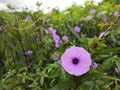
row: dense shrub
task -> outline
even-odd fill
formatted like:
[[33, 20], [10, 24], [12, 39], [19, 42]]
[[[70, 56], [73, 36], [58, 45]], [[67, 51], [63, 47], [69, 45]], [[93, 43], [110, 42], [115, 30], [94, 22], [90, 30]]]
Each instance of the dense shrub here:
[[92, 2], [86, 2], [84, 6], [80, 6], [74, 3], [72, 6], [63, 11], [59, 11], [59, 9], [53, 9], [52, 12], [45, 14], [39, 10], [35, 12], [29, 12], [25, 11], [21, 12], [10, 12], [0, 11], [0, 71], [0, 90], [119, 90], [120, 88], [120, 54], [120, 28], [119, 24], [120, 16], [120, 6], [119, 2], [111, 3], [107, 0], [102, 2], [97, 5]]

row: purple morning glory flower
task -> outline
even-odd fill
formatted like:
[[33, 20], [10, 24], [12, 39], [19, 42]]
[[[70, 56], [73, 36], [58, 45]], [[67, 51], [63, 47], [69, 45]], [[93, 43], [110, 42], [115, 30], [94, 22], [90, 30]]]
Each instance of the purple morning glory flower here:
[[106, 17], [104, 17], [103, 20], [103, 22], [106, 22], [104, 23], [108, 22], [108, 18]]
[[60, 40], [60, 39], [59, 35], [55, 34], [53, 36], [53, 40], [56, 40], [54, 41], [59, 40]]
[[2, 31], [2, 27], [0, 27], [0, 31]]
[[88, 20], [92, 20], [93, 18], [93, 16], [88, 16]]
[[44, 23], [46, 22], [42, 21], [42, 25], [44, 25]]
[[95, 62], [93, 62], [92, 65], [93, 69], [97, 69], [98, 68], [98, 64]]
[[88, 72], [92, 63], [91, 57], [90, 53], [83, 48], [75, 46], [72, 46], [69, 48], [62, 54], [61, 59], [61, 64], [65, 71], [70, 74], [75, 76], [79, 76], [84, 74]]
[[55, 46], [58, 48], [59, 47], [61, 42], [60, 41], [60, 37], [56, 34], [54, 34], [53, 37], [54, 43], [55, 41]]
[[59, 56], [60, 55], [56, 54], [52, 57], [53, 60], [57, 60]]
[[95, 9], [91, 9], [90, 12], [90, 14], [93, 14], [97, 11]]
[[27, 55], [32, 55], [33, 53], [33, 51], [28, 51], [24, 53]]
[[48, 18], [46, 22], [49, 23], [50, 22], [50, 18], [49, 20]]
[[55, 47], [59, 48], [57, 47], [59, 47], [61, 43], [60, 40], [55, 40]]
[[114, 11], [114, 16], [118, 16], [119, 12], [118, 14], [118, 11]]
[[118, 74], [119, 73], [119, 69], [117, 68], [113, 69], [116, 71], [114, 72]]
[[102, 10], [101, 12], [98, 12], [98, 15], [102, 15], [103, 14]]
[[31, 16], [27, 16], [25, 19], [26, 22], [30, 20], [31, 20]]
[[80, 32], [81, 28], [79, 26], [75, 26], [74, 29], [76, 32]]
[[60, 39], [59, 35], [56, 34], [56, 30], [52, 27], [50, 27], [48, 28], [50, 32], [52, 35], [53, 39], [55, 43], [55, 46], [58, 48], [59, 47], [61, 42], [60, 43]]
[[63, 36], [62, 39], [63, 41], [68, 42], [69, 37], [67, 36]]
[[99, 38], [100, 37], [106, 32], [100, 32]]
[[50, 32], [52, 35], [56, 34], [56, 30], [52, 27], [50, 27], [48, 28]]
[[85, 18], [80, 18], [80, 20], [85, 21], [87, 19]]
[[36, 41], [38, 42], [40, 38], [40, 34], [38, 34], [35, 38]]

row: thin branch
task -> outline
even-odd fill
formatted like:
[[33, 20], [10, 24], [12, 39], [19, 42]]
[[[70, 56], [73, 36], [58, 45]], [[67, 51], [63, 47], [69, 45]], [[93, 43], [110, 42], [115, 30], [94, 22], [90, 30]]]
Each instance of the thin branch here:
[[99, 38], [102, 38], [104, 35], [105, 37], [105, 35], [108, 31], [112, 30], [113, 26], [120, 20], [120, 16], [118, 16], [112, 24], [112, 25], [109, 26], [105, 31]]
[[15, 30], [26, 30], [30, 28], [36, 24], [41, 18], [38, 18], [37, 20], [32, 23], [32, 24], [27, 27], [23, 28], [18, 28], [14, 27]]

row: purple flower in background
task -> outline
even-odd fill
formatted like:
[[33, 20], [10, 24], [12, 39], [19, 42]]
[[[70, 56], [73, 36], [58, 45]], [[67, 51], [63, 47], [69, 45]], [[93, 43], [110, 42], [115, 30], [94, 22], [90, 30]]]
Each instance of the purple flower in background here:
[[119, 12], [118, 14], [118, 11], [114, 11], [114, 16], [118, 16]]
[[59, 56], [60, 55], [56, 54], [52, 57], [53, 60], [57, 60]]
[[97, 11], [95, 9], [91, 9], [90, 12], [90, 14], [93, 14]]
[[42, 21], [42, 25], [44, 25], [44, 23], [46, 22]]
[[38, 42], [40, 38], [40, 34], [38, 34], [35, 38], [36, 41]]
[[80, 32], [81, 28], [79, 26], [75, 26], [74, 29], [76, 32]]
[[55, 43], [55, 47], [59, 48], [57, 47], [59, 47], [61, 42], [60, 41], [60, 37], [56, 34], [54, 34], [53, 37], [53, 39]]
[[30, 20], [31, 20], [31, 16], [27, 16], [25, 19], [26, 22]]
[[2, 31], [2, 27], [0, 25], [0, 31]]
[[68, 42], [68, 38], [69, 40], [68, 36], [63, 36], [62, 39], [63, 41]]
[[103, 22], [106, 22], [104, 23], [108, 22], [108, 18], [106, 16], [104, 19], [103, 17]]
[[92, 20], [93, 18], [93, 16], [88, 16], [88, 20]]
[[113, 69], [116, 71], [114, 72], [118, 74], [119, 73], [119, 69], [117, 68]]
[[87, 19], [85, 18], [80, 18], [80, 20], [85, 21]]
[[32, 55], [33, 53], [33, 51], [28, 51], [24, 53], [27, 55]]
[[52, 27], [50, 27], [48, 28], [50, 32], [52, 35], [53, 39], [55, 43], [55, 46], [58, 48], [59, 47], [61, 42], [60, 43], [60, 39], [59, 35], [56, 34], [56, 30]]
[[50, 32], [52, 35], [56, 34], [56, 30], [52, 27], [50, 27], [48, 28]]
[[98, 15], [102, 15], [103, 14], [102, 10], [101, 12], [98, 12]]
[[100, 32], [99, 38], [100, 37], [106, 32]]
[[55, 47], [59, 48], [58, 47], [60, 46], [61, 42], [60, 40], [55, 40]]
[[84, 74], [88, 72], [92, 63], [91, 57], [90, 53], [83, 48], [75, 46], [72, 46], [69, 48], [62, 54], [61, 59], [61, 64], [65, 71], [70, 74], [72, 75], [79, 76]]
[[55, 34], [53, 36], [53, 40], [56, 41], [56, 40], [60, 40], [60, 39], [59, 35]]
[[45, 22], [50, 23], [50, 19], [46, 19], [48, 20]]
[[93, 69], [97, 69], [98, 68], [98, 64], [95, 62], [93, 62], [92, 65]]

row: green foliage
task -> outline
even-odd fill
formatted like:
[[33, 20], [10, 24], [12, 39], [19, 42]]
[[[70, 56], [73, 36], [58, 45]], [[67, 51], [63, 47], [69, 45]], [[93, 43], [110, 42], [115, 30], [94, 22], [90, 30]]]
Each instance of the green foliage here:
[[[84, 6], [80, 6], [74, 3], [72, 6], [61, 12], [58, 8], [54, 8], [51, 13], [45, 14], [40, 10], [33, 12], [28, 12], [23, 10], [22, 12], [10, 12], [0, 11], [0, 26], [3, 30], [0, 30], [0, 85], [0, 90], [119, 90], [120, 88], [120, 30], [120, 25], [119, 21], [113, 25], [112, 30], [108, 31], [103, 37], [100, 37], [100, 33], [106, 31], [107, 29], [114, 21], [118, 16], [113, 15], [114, 11], [118, 11], [120, 14], [120, 5], [119, 0], [114, 3], [110, 3], [114, 0], [105, 0], [97, 5], [92, 1], [87, 1]], [[92, 58], [92, 62], [96, 62], [99, 68], [95, 69], [91, 66], [90, 71], [81, 76], [77, 77], [68, 74], [61, 66], [61, 55], [66, 49], [73, 45], [79, 46], [84, 48], [90, 52]], [[51, 34], [48, 29], [49, 27], [53, 27], [57, 32], [61, 39], [61, 43], [59, 48], [55, 47], [53, 38]], [[95, 14], [92, 14], [93, 18], [91, 21], [87, 17], [91, 15], [89, 11], [92, 9], [96, 10]], [[62, 36], [65, 35], [69, 37], [69, 41], [67, 42], [62, 41]], [[81, 28], [80, 32], [76, 32], [74, 29], [75, 26], [79, 26]], [[53, 56], [58, 53], [58, 59], [53, 61]], [[104, 16], [108, 18], [108, 22], [104, 22], [103, 20]], [[25, 53], [28, 51], [34, 51], [31, 55]], [[7, 7], [13, 10], [12, 6], [8, 3]], [[42, 3], [37, 2], [37, 6], [40, 7]], [[101, 16], [97, 14], [102, 11], [104, 12]], [[118, 73], [113, 69], [118, 68]]]

